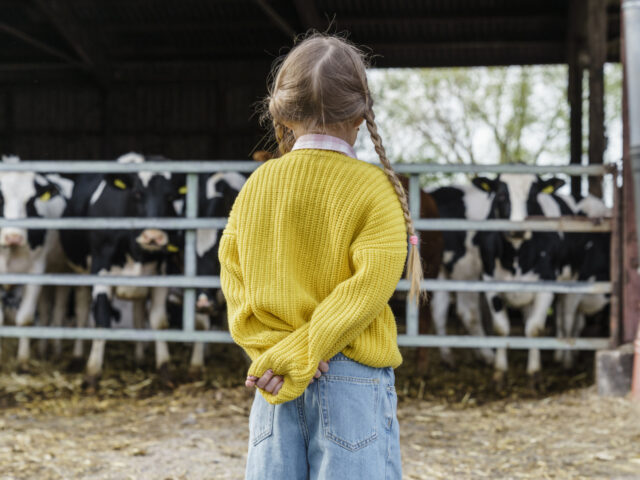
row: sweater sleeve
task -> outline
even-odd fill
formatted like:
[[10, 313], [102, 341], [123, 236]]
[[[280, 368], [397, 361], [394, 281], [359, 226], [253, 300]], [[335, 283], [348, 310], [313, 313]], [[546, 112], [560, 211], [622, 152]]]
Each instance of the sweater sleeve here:
[[364, 225], [352, 244], [349, 252], [353, 267], [351, 276], [337, 285], [327, 297], [320, 302], [313, 312], [309, 321], [255, 358], [248, 373], [259, 377], [270, 367], [276, 375], [284, 375], [284, 385], [276, 396], [262, 390], [263, 397], [270, 403], [278, 404], [295, 399], [304, 392], [317, 368], [319, 361], [327, 360], [350, 344], [380, 315], [395, 289], [402, 273], [407, 253], [406, 228], [400, 204], [388, 180], [384, 177], [386, 192], [383, 200], [370, 208]]
[[231, 218], [221, 238], [219, 248], [219, 259], [221, 267], [220, 276], [222, 289], [226, 300], [229, 329], [233, 340], [246, 351], [250, 358], [254, 360], [265, 351], [268, 346], [276, 344], [286, 337], [287, 332], [277, 331], [270, 329], [257, 319], [252, 311], [245, 287], [240, 262], [236, 234], [232, 225]]

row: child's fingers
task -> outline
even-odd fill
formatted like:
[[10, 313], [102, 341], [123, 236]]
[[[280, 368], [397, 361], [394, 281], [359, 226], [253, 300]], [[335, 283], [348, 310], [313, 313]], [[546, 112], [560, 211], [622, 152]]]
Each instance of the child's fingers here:
[[275, 375], [270, 380], [264, 388], [264, 390], [268, 392], [273, 394], [275, 389], [278, 384], [282, 382], [283, 378], [281, 376]]
[[251, 375], [248, 375], [245, 382], [245, 386], [249, 388], [254, 387], [258, 379], [259, 378]]
[[313, 377], [314, 378], [318, 378], [320, 377], [322, 373], [320, 369], [317, 369]]
[[328, 361], [326, 362], [324, 361], [320, 361], [319, 364], [318, 369], [323, 373], [327, 373], [329, 370], [329, 366]]
[[284, 383], [284, 380], [282, 381], [276, 385], [275, 389], [274, 387], [273, 395], [277, 395], [280, 390], [282, 387]]
[[257, 380], [256, 385], [260, 388], [265, 389], [265, 387], [273, 377], [273, 370], [269, 369]]

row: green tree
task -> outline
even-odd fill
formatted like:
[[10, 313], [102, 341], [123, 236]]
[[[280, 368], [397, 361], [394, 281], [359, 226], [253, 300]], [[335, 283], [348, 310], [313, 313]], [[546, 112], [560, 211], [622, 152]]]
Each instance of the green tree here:
[[[369, 77], [378, 123], [390, 157], [395, 162], [455, 163], [459, 164], [516, 162], [548, 164], [567, 164], [569, 155], [569, 108], [567, 100], [567, 66], [525, 66], [521, 67], [447, 68], [443, 69], [395, 69], [371, 71]], [[606, 71], [606, 90], [607, 125], [613, 125], [620, 120], [621, 72], [619, 65], [608, 65]], [[375, 154], [366, 136], [360, 135], [357, 146], [367, 160], [375, 160]], [[607, 130], [615, 134], [616, 126]], [[588, 104], [584, 111], [588, 116]]]

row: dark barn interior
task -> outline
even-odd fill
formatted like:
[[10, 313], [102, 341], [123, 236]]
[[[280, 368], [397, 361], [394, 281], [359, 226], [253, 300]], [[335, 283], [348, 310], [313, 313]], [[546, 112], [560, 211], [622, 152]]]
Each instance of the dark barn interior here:
[[[374, 67], [421, 67], [567, 63], [586, 47], [586, 32], [572, 27], [580, 15], [599, 20], [607, 32], [602, 40], [607, 61], [619, 61], [620, 1], [532, 0], [464, 0], [398, 1], [322, 0], [0, 0], [0, 152], [17, 154], [24, 159], [110, 159], [128, 150], [161, 154], [174, 159], [247, 159], [254, 147], [262, 145], [264, 133], [258, 124], [254, 106], [266, 93], [266, 78], [273, 60], [291, 46], [293, 36], [313, 28], [338, 32], [349, 31], [351, 40], [375, 52]], [[599, 10], [586, 14], [586, 3]]]

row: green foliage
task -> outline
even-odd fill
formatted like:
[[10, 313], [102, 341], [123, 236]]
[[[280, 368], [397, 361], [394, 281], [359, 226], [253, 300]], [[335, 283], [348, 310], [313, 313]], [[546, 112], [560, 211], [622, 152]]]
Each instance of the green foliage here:
[[[567, 100], [567, 66], [525, 66], [513, 67], [373, 70], [369, 72], [369, 85], [374, 99], [378, 125], [389, 156], [394, 162], [467, 164], [520, 162], [532, 164], [567, 163], [569, 154], [569, 108]], [[621, 70], [619, 65], [607, 65], [605, 80], [607, 123], [619, 121], [621, 108]], [[366, 135], [360, 135], [357, 146], [367, 160], [375, 160], [375, 154]]]

